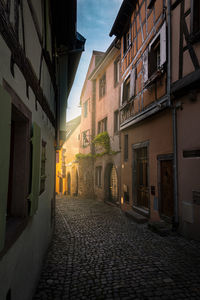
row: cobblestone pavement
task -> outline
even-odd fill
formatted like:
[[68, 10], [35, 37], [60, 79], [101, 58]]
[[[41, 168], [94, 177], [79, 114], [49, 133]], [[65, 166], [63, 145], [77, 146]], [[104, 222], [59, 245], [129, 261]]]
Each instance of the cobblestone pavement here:
[[37, 290], [34, 299], [50, 299], [54, 300], [61, 299], [165, 299], [200, 299], [200, 243], [186, 240], [178, 235], [162, 237], [150, 231], [146, 225], [139, 225], [128, 219], [120, 209], [95, 200], [87, 200], [72, 198], [57, 199], [57, 213], [55, 234], [46, 258]]

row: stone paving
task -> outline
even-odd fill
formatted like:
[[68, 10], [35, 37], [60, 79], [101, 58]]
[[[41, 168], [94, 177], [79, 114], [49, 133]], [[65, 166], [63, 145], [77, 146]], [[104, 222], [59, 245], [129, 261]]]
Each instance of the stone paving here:
[[95, 200], [86, 200], [66, 197], [57, 199], [57, 209], [55, 233], [46, 258], [34, 300], [41, 299], [50, 299], [54, 300], [63, 299], [155, 299], [200, 299], [200, 242], [189, 241], [177, 235], [162, 237], [150, 231], [146, 225], [139, 225], [128, 219], [120, 209]]

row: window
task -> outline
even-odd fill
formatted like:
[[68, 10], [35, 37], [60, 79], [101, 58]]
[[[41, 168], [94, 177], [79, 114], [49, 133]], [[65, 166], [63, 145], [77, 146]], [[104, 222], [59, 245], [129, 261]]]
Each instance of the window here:
[[128, 160], [128, 135], [126, 135], [128, 134], [124, 135], [124, 159], [125, 161]]
[[106, 131], [107, 131], [107, 117], [102, 120], [98, 122], [98, 134], [103, 132]]
[[123, 85], [123, 90], [122, 103], [123, 103], [129, 100], [130, 96], [130, 76], [128, 76], [128, 77], [125, 81]]
[[41, 169], [40, 184], [40, 194], [42, 194], [43, 193], [45, 189], [45, 185], [46, 177], [45, 172], [46, 156], [46, 142], [42, 141], [42, 146], [41, 161]]
[[106, 93], [106, 76], [105, 72], [101, 78], [100, 77], [99, 84], [99, 98], [102, 98]]
[[152, 43], [151, 49], [148, 55], [148, 77], [150, 77], [159, 69], [160, 65], [160, 38], [158, 37], [153, 44]]
[[154, 75], [154, 79], [156, 75], [158, 70], [162, 70], [164, 65], [166, 61], [166, 23], [164, 23], [161, 28], [157, 35], [154, 38], [150, 44], [148, 49], [144, 52], [143, 57], [143, 77], [144, 83], [146, 82]]
[[98, 166], [97, 168], [96, 166], [95, 180], [96, 186], [101, 187], [102, 185], [101, 178], [102, 170], [102, 166]]
[[119, 83], [120, 79], [120, 59], [118, 58], [114, 63], [114, 86], [115, 86]]
[[128, 32], [125, 33], [123, 37], [123, 54], [125, 55], [127, 51], [131, 45], [131, 27], [128, 31]]
[[118, 110], [114, 112], [114, 133], [118, 133], [119, 129], [119, 111]]
[[200, 1], [198, 0], [193, 0], [191, 6], [191, 33], [195, 34], [199, 32], [200, 32]]
[[89, 130], [85, 130], [87, 131], [82, 132], [82, 147], [87, 147], [89, 144], [90, 135], [88, 134], [90, 133]]
[[135, 89], [136, 73], [136, 69], [134, 66], [130, 73], [125, 80], [121, 87], [121, 102], [122, 104], [132, 99], [135, 95]]
[[89, 100], [85, 101], [83, 105], [84, 113], [84, 117], [86, 118], [88, 114], [88, 101]]

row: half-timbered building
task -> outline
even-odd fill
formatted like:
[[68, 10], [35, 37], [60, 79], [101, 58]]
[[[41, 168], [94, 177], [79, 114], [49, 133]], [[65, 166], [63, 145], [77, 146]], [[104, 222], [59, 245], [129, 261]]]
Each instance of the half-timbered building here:
[[180, 226], [180, 231], [189, 237], [200, 239], [200, 179], [199, 175], [200, 165], [200, 99], [200, 1], [196, 0], [186, 1], [171, 1], [171, 2], [171, 24], [172, 28], [171, 33], [171, 95], [173, 106], [174, 138], [177, 162], [177, 184], [178, 188], [177, 192], [178, 198], [177, 216]]
[[142, 0], [124, 0], [119, 11], [109, 35], [115, 35], [121, 42], [121, 91], [120, 114], [120, 122], [122, 157], [121, 184], [121, 200], [122, 208], [126, 210], [134, 210], [133, 215], [137, 216], [135, 212], [145, 216], [151, 220], [158, 221], [162, 218], [172, 220], [174, 213], [173, 184], [173, 157], [172, 116], [168, 94], [167, 51], [167, 1], [163, 0], [156, 1]]
[[59, 148], [62, 143], [66, 122], [65, 114], [67, 103], [67, 97], [70, 91], [84, 44], [84, 38], [76, 32], [76, 1], [33, 0], [0, 0], [0, 144], [0, 279], [0, 299], [32, 299], [44, 255], [51, 237], [53, 226], [55, 186], [55, 145]]

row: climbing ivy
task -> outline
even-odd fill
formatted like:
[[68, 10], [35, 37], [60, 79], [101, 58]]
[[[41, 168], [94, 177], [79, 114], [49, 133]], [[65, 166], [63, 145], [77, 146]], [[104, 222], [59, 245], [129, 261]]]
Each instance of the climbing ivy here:
[[94, 138], [92, 142], [93, 142], [93, 144], [101, 146], [106, 150], [103, 152], [109, 153], [111, 149], [110, 142], [110, 138], [108, 134], [109, 133], [105, 131], [105, 132], [100, 133]]
[[75, 155], [77, 160], [89, 158], [95, 158], [104, 156], [105, 154], [114, 155], [118, 153], [120, 151], [113, 151], [111, 148], [110, 142], [110, 138], [108, 134], [108, 132], [104, 131], [106, 132], [99, 133], [92, 141], [92, 143], [96, 146], [100, 146], [105, 150], [99, 153], [93, 154], [90, 153], [86, 154], [79, 153]]

